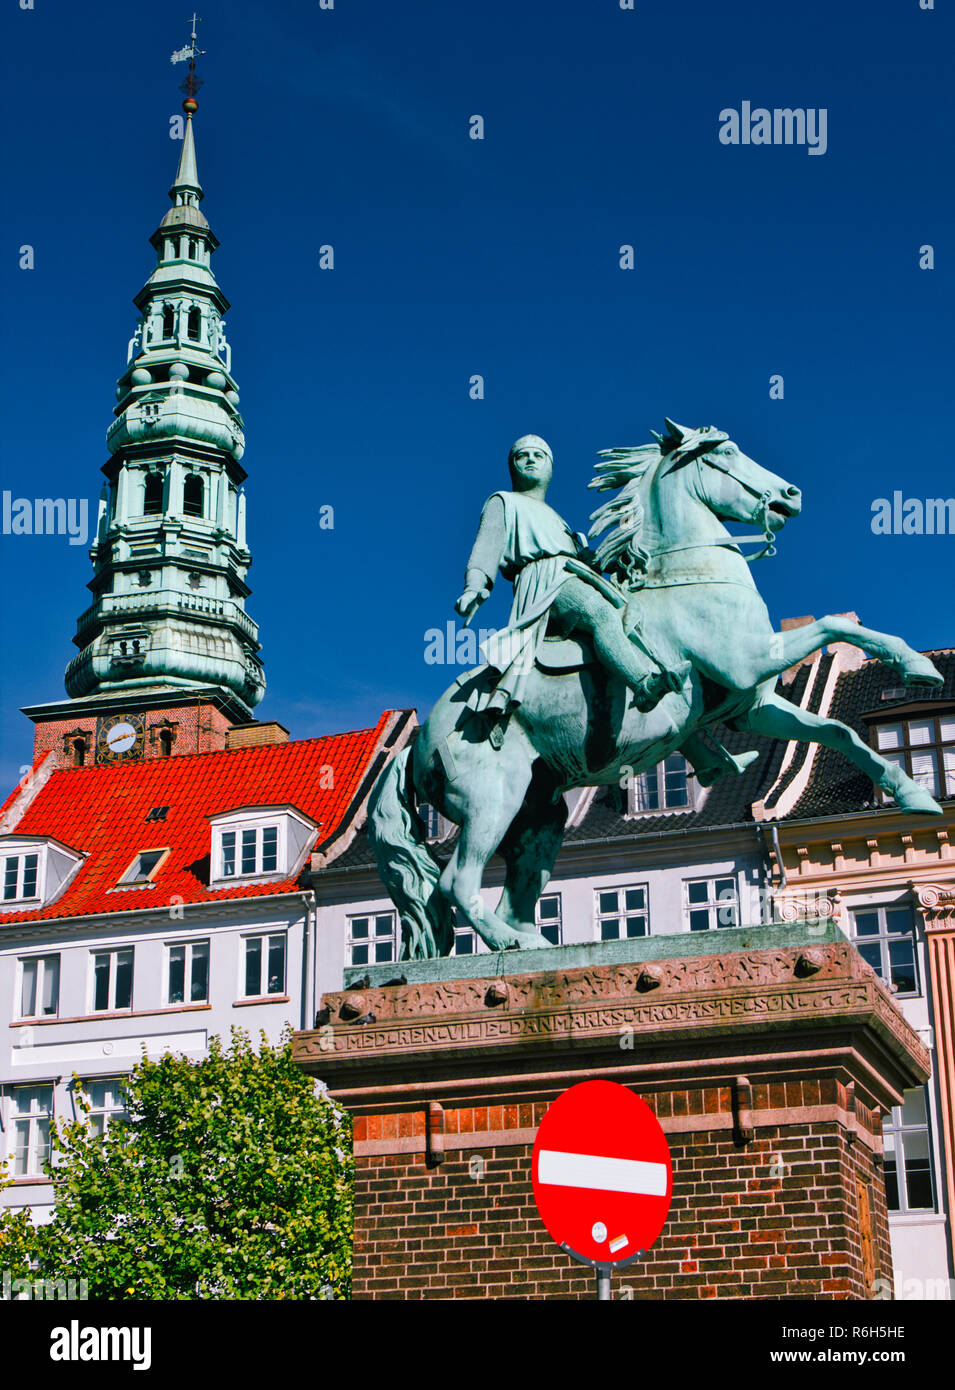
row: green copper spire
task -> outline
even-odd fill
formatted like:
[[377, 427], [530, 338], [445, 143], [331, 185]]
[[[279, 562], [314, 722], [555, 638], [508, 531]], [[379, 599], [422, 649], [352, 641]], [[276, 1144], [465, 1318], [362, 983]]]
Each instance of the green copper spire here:
[[66, 668], [66, 689], [72, 698], [118, 691], [220, 686], [249, 711], [261, 700], [265, 686], [255, 624], [245, 611], [250, 553], [246, 545], [242, 423], [224, 316], [230, 307], [211, 270], [211, 256], [219, 244], [199, 206], [203, 194], [198, 180], [193, 123], [196, 108], [195, 35], [192, 46], [173, 56], [190, 59], [183, 143], [169, 208], [151, 239], [158, 263], [135, 301], [141, 316], [128, 346], [127, 365], [117, 384], [116, 418], [106, 435], [109, 451], [95, 543], [91, 551], [93, 604], [80, 617], [74, 643], [81, 649]]

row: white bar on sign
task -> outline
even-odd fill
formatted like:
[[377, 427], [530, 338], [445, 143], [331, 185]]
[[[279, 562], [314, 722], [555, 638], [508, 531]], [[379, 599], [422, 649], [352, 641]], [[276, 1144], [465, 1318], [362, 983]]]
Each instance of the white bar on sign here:
[[636, 1160], [632, 1160], [541, 1149], [538, 1155], [538, 1181], [543, 1184], [585, 1188], [645, 1195], [662, 1196], [666, 1194], [668, 1172], [666, 1164]]

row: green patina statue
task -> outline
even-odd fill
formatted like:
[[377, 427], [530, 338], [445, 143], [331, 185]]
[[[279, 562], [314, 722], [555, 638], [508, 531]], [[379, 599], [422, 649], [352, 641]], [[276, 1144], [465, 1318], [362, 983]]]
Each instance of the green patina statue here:
[[[894, 667], [905, 684], [942, 684], [934, 664], [899, 639], [835, 615], [787, 632], [775, 632], [747, 562], [773, 552], [773, 537], [801, 508], [800, 491], [743, 454], [725, 433], [710, 427], [690, 430], [667, 419], [665, 433], [646, 446], [602, 451], [592, 487], [618, 494], [592, 514], [591, 538], [603, 536], [594, 555], [544, 500], [554, 464], [550, 448], [536, 436], [523, 436], [508, 456], [514, 491], [495, 493], [485, 505], [456, 610], [468, 622], [489, 593], [498, 571], [515, 584], [509, 625], [483, 644], [484, 665], [460, 677], [439, 700], [413, 744], [389, 763], [372, 793], [368, 823], [381, 876], [402, 917], [404, 958], [446, 955], [452, 951], [455, 907], [492, 950], [547, 945], [534, 923], [535, 905], [550, 876], [567, 817], [563, 792], [573, 787], [616, 784], [682, 750], [704, 786], [720, 775], [742, 771], [755, 754], [734, 759], [706, 730], [714, 724], [838, 748], [910, 813], [940, 814], [928, 792], [841, 723], [798, 708], [774, 693], [778, 675], [831, 641], [851, 643]], [[429, 850], [415, 801], [426, 801], [461, 828], [457, 845], [443, 870]], [[496, 849], [505, 861], [507, 878], [496, 910], [490, 911], [479, 896], [484, 868]], [[756, 523], [763, 537], [759, 554], [746, 557], [724, 522]]]

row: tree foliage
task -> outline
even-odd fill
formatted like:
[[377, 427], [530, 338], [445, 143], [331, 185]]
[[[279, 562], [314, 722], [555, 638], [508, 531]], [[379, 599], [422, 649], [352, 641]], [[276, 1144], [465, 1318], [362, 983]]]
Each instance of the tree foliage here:
[[128, 1121], [111, 1123], [104, 1137], [91, 1132], [82, 1091], [76, 1090], [81, 1119], [60, 1125], [54, 1134], [54, 1216], [33, 1235], [36, 1273], [47, 1278], [85, 1278], [90, 1299], [305, 1299], [349, 1297], [353, 1171], [349, 1117], [292, 1062], [290, 1029], [275, 1049], [263, 1038], [255, 1050], [246, 1032], [233, 1027], [230, 1047], [213, 1038], [207, 1056], [199, 1061], [168, 1054], [155, 1061], [143, 1059], [125, 1084]]

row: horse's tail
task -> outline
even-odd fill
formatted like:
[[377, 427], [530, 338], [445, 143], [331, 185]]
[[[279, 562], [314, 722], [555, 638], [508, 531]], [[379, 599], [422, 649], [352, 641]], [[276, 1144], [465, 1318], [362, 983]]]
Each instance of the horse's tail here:
[[438, 886], [441, 867], [429, 852], [423, 824], [414, 806], [410, 782], [410, 759], [413, 749], [407, 746], [389, 763], [376, 784], [369, 801], [368, 828], [380, 876], [399, 912], [402, 925], [402, 958], [424, 958], [451, 954], [454, 938], [454, 920], [452, 907]]

